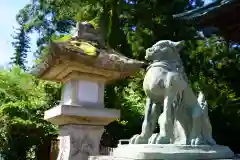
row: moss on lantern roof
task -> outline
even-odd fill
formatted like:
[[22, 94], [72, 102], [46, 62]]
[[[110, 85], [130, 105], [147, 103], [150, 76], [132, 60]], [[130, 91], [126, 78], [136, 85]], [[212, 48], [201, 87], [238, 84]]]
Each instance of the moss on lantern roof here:
[[78, 38], [68, 38], [64, 40], [51, 41], [49, 45], [49, 54], [43, 58], [41, 62], [33, 68], [32, 74], [36, 75], [41, 77], [41, 73], [42, 74], [52, 66], [57, 64], [56, 62], [60, 57], [67, 61], [82, 64], [91, 67], [95, 68], [97, 70], [102, 69], [119, 72], [124, 72], [126, 75], [139, 70], [142, 66], [146, 65], [142, 62], [137, 60], [131, 59], [108, 47], [101, 46], [101, 45], [93, 41], [90, 41]]
[[[129, 58], [110, 48], [106, 46], [104, 41], [100, 35], [99, 31], [97, 30], [91, 25], [86, 22], [78, 22], [76, 26], [76, 31], [73, 36], [67, 35], [62, 37], [58, 39], [52, 40], [49, 45], [49, 49], [47, 55], [43, 57], [39, 64], [36, 65], [31, 73], [37, 76], [52, 80], [58, 80], [62, 79], [63, 74], [65, 74], [64, 70], [68, 68], [68, 73], [77, 71], [80, 72], [96, 72], [101, 73], [101, 76], [106, 76], [105, 73], [110, 72], [117, 76], [114, 77], [118, 79], [118, 76], [128, 76], [137, 71], [142, 67], [146, 65], [143, 62]], [[60, 70], [56, 68], [60, 68], [63, 67], [63, 70], [59, 71]], [[69, 70], [74, 70], [70, 72]]]

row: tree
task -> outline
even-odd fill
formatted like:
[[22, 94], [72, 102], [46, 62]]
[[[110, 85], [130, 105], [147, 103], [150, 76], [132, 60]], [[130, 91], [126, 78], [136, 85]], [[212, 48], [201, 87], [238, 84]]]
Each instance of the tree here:
[[20, 28], [16, 29], [18, 31], [14, 37], [12, 37], [16, 40], [12, 44], [15, 50], [15, 51], [12, 58], [11, 56], [11, 60], [10, 64], [19, 65], [22, 69], [26, 70], [26, 63], [27, 53], [29, 48], [30, 39], [24, 29], [24, 26], [22, 25], [21, 24]]
[[[147, 45], [147, 47], [158, 39], [172, 38], [173, 40], [177, 40], [183, 38], [183, 36], [189, 35], [189, 29], [184, 29], [181, 24], [174, 22], [172, 18], [172, 14], [184, 11], [186, 7], [192, 6], [195, 2], [195, 7], [202, 4], [202, 0], [193, 0], [190, 2], [187, 0], [179, 1], [175, 0], [158, 2], [156, 1], [146, 1], [148, 0], [140, 1], [124, 1], [118, 0], [114, 1], [110, 0], [105, 1], [101, 0], [101, 1], [92, 0], [88, 1], [84, 0], [62, 0], [56, 1], [40, 0], [42, 1], [35, 0], [22, 9], [28, 13], [29, 20], [26, 25], [27, 31], [38, 31], [40, 36], [37, 43], [38, 47], [37, 53], [40, 54], [42, 50], [46, 45], [53, 34], [65, 34], [69, 32], [76, 21], [88, 21], [94, 24], [95, 27], [101, 27], [102, 33], [106, 40], [112, 48], [120, 50], [124, 54], [131, 57], [132, 53], [131, 48], [136, 50], [135, 57], [139, 57], [139, 49], [135, 48], [140, 48], [142, 54]], [[132, 28], [134, 27], [138, 28], [133, 32]], [[138, 47], [133, 47], [137, 45]]]
[[54, 105], [60, 96], [59, 89], [60, 85], [53, 83], [48, 82], [40, 81], [27, 73], [23, 72], [19, 67], [14, 67], [10, 70], [0, 69], [0, 99], [1, 103], [0, 112], [0, 152], [5, 160], [23, 160], [37, 158], [48, 159], [49, 156], [46, 150], [42, 150], [46, 144], [46, 142], [49, 147], [50, 140], [57, 136], [57, 131], [55, 126], [43, 120], [44, 111], [45, 111]]
[[[212, 37], [204, 40], [200, 40], [188, 42], [183, 51], [181, 56], [184, 61], [186, 71], [194, 89], [197, 91], [202, 90], [206, 96], [208, 101], [209, 105], [210, 118], [212, 123], [213, 129], [213, 135], [219, 145], [220, 144], [230, 146], [233, 151], [239, 152], [239, 148], [237, 144], [240, 142], [240, 140], [237, 135], [239, 134], [239, 126], [237, 122], [240, 118], [240, 114], [239, 101], [240, 97], [238, 81], [239, 81], [239, 76], [237, 76], [240, 70], [239, 61], [240, 63], [239, 55], [240, 53], [238, 48], [235, 48], [230, 45], [220, 37], [216, 36], [212, 36]], [[235, 138], [227, 138], [230, 136]]]
[[30, 49], [29, 42], [30, 44], [30, 39], [27, 32], [26, 32], [25, 28], [25, 24], [26, 24], [28, 20], [27, 13], [23, 10], [21, 10], [19, 14], [16, 17], [17, 23], [18, 23], [20, 27], [15, 30], [17, 31], [13, 37], [15, 41], [12, 44], [15, 50], [13, 57], [11, 59], [11, 64], [19, 65], [22, 69], [26, 70], [26, 60], [29, 47]]

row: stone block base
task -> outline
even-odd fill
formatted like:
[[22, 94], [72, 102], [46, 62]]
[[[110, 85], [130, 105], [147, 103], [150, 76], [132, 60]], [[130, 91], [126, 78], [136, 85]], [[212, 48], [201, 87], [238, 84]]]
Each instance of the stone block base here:
[[102, 134], [104, 130], [104, 126], [97, 126], [77, 125], [64, 125], [59, 127], [60, 131], [60, 133], [59, 140], [60, 138], [59, 154], [57, 160], [88, 160], [88, 157], [92, 155], [93, 156], [98, 155], [99, 153], [99, 144]]
[[213, 146], [205, 145], [194, 146], [186, 145], [174, 145], [168, 144], [164, 145], [156, 144], [141, 144], [133, 145], [129, 144], [131, 145], [120, 145], [114, 150], [113, 155], [114, 160], [127, 160], [125, 159], [132, 160], [193, 160], [202, 159], [200, 160], [209, 159], [233, 159], [234, 155], [234, 154], [228, 147], [224, 146], [217, 145]]
[[91, 156], [87, 159], [90, 160], [113, 160], [115, 159], [111, 156]]
[[[90, 156], [88, 160], [113, 160], [117, 160], [113, 158], [115, 157], [111, 156]], [[233, 157], [235, 158], [227, 159], [216, 159], [219, 160], [240, 160], [240, 157]], [[123, 160], [127, 160], [125, 159], [120, 159]]]

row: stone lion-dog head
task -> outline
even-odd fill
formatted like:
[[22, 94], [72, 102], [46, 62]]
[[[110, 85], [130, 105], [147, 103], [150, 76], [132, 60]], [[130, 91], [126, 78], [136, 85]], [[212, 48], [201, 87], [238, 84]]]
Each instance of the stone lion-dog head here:
[[160, 41], [159, 41], [151, 47], [146, 50], [146, 52], [145, 59], [149, 61], [158, 61], [166, 58], [170, 58], [174, 56], [179, 56], [179, 52], [182, 48], [183, 47], [183, 43], [184, 41], [175, 42], [168, 40], [162, 40]]

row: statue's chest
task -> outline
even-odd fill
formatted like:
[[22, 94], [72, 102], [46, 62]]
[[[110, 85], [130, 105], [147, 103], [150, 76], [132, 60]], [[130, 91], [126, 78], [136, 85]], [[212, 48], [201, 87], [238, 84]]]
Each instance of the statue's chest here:
[[184, 71], [184, 68], [182, 64], [178, 62], [167, 63], [165, 62], [155, 62], [148, 67], [147, 72], [145, 76], [145, 80], [149, 81], [147, 82], [152, 82], [154, 84], [162, 84], [161, 87], [164, 87], [166, 82], [166, 76], [170, 73], [172, 72], [173, 73], [181, 74], [184, 78], [185, 81], [187, 81], [187, 77]]
[[175, 72], [184, 73], [184, 69], [183, 65], [179, 62], [174, 62], [169, 64], [170, 68], [170, 71]]

